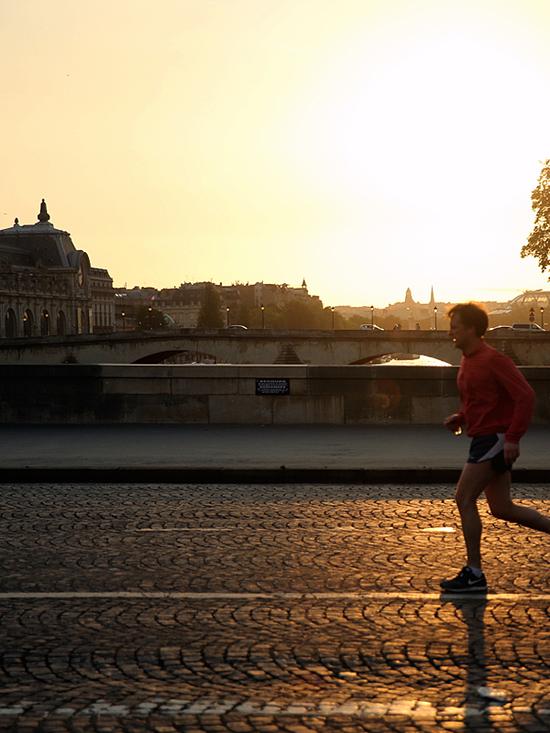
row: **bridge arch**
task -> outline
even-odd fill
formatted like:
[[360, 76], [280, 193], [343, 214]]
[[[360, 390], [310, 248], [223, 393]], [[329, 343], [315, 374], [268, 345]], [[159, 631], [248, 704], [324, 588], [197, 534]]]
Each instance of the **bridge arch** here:
[[[132, 363], [137, 364], [181, 363], [185, 364], [202, 363], [217, 364], [217, 358], [213, 355], [181, 348], [179, 349], [167, 350], [161, 351], [138, 358]], [[176, 357], [182, 357], [180, 360]]]
[[400, 364], [407, 365], [411, 364], [415, 365], [417, 361], [419, 366], [451, 366], [450, 362], [431, 356], [425, 354], [405, 353], [393, 352], [395, 353], [385, 353], [367, 357], [351, 362], [350, 365], [367, 365]]

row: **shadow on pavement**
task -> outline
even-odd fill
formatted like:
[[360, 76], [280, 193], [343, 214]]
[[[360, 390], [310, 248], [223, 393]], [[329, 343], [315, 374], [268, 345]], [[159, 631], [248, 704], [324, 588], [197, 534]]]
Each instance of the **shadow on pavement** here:
[[484, 598], [453, 598], [448, 595], [442, 596], [442, 603], [451, 603], [460, 614], [467, 630], [467, 644], [463, 661], [466, 685], [463, 705], [464, 709], [463, 731], [495, 730], [494, 721], [491, 715], [492, 710], [508, 701], [502, 691], [491, 687], [491, 681], [488, 677], [488, 669], [485, 639], [485, 625], [484, 618], [488, 600]]

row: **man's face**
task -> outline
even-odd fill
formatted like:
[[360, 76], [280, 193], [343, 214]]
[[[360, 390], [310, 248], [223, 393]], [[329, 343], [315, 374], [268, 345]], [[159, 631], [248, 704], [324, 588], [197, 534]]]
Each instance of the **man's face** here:
[[455, 314], [451, 317], [449, 334], [457, 349], [462, 349], [466, 346], [476, 337], [475, 330], [473, 327], [469, 327], [464, 325], [459, 314]]

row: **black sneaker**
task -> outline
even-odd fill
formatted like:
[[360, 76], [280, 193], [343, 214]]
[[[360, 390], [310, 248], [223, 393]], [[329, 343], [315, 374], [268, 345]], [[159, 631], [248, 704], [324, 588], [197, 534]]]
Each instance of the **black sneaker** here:
[[482, 592], [487, 591], [487, 583], [484, 574], [478, 577], [473, 572], [468, 566], [464, 566], [455, 578], [441, 581], [440, 586], [442, 590], [449, 592]]

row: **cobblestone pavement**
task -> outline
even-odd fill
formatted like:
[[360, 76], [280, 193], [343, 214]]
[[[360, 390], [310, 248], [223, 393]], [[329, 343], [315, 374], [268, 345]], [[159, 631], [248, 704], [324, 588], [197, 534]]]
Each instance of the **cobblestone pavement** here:
[[[0, 729], [14, 731], [211, 731], [304, 733], [308, 731], [550, 731], [549, 634], [548, 537], [496, 521], [484, 512], [486, 570], [492, 587], [488, 597], [440, 597], [438, 581], [461, 566], [463, 554], [451, 487], [346, 486], [2, 485], [0, 525]], [[550, 513], [550, 487], [534, 486], [518, 489], [519, 499]]]

